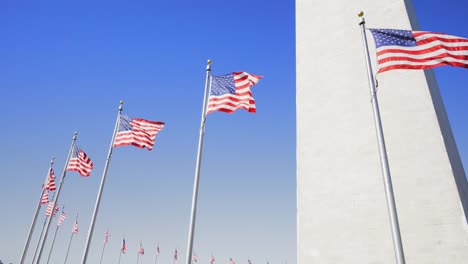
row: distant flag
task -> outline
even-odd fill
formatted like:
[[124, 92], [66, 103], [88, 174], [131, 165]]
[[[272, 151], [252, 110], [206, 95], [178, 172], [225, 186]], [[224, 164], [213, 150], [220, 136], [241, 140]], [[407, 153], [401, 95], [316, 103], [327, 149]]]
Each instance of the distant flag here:
[[52, 214], [54, 202], [51, 201], [51, 203], [50, 201], [46, 209], [46, 216], [50, 216]]
[[400, 69], [427, 69], [447, 65], [468, 68], [468, 39], [456, 36], [432, 32], [389, 29], [369, 29], [373, 36], [376, 44], [379, 73], [391, 70]]
[[119, 127], [114, 143], [114, 147], [124, 146], [131, 145], [135, 146], [139, 148], [146, 148], [151, 151], [155, 142], [156, 134], [164, 128], [165, 124], [164, 122], [151, 121], [139, 118], [132, 118], [121, 114]]
[[[54, 202], [49, 202], [48, 206], [47, 206], [45, 214], [47, 218], [49, 216], [52, 214]], [[54, 211], [54, 217], [55, 215], [55, 209]]]
[[156, 251], [156, 255], [159, 256], [160, 254], [160, 250], [159, 243], [158, 243]]
[[66, 218], [66, 215], [64, 211], [63, 210], [62, 208], [62, 213], [58, 221], [57, 227], [58, 226], [60, 226]]
[[234, 72], [234, 73], [221, 76], [212, 76], [211, 90], [208, 103], [207, 114], [216, 111], [220, 111], [228, 113], [232, 113], [238, 109], [243, 108], [249, 112], [256, 113], [256, 108], [255, 103], [251, 89], [252, 86], [256, 85], [262, 76], [250, 74], [246, 72]]
[[85, 177], [89, 176], [93, 168], [93, 164], [91, 160], [83, 150], [75, 146], [74, 147], [67, 169], [69, 171], [74, 171], [78, 172], [81, 176], [85, 176]]
[[55, 217], [57, 213], [58, 213], [60, 209], [59, 205], [56, 205], [56, 206], [53, 213], [53, 217]]
[[252, 264], [251, 260], [249, 258], [248, 260], [248, 264]]
[[121, 251], [124, 255], [126, 252], [126, 243], [124, 237], [123, 239], [121, 249]]
[[55, 179], [54, 172], [52, 168], [50, 168], [49, 176], [48, 177], [47, 182], [44, 187], [44, 189], [52, 191], [54, 191], [56, 190]]
[[140, 243], [140, 247], [138, 253], [138, 254], [143, 255], [144, 255], [144, 249], [141, 242]]
[[178, 256], [178, 252], [177, 249], [175, 249], [174, 254], [174, 260], [177, 260]]
[[195, 253], [192, 258], [193, 263], [194, 262], [198, 262], [198, 257]]
[[214, 259], [213, 255], [211, 255], [210, 260], [210, 264], [214, 264], [215, 262], [215, 257]]
[[72, 231], [73, 234], [78, 234], [78, 229], [79, 225], [77, 221], [76, 221]]
[[105, 236], [104, 244], [107, 244], [109, 240], [109, 234], [107, 229]]
[[46, 204], [50, 201], [48, 200], [49, 194], [49, 190], [47, 189], [46, 188], [43, 192], [41, 199], [41, 204]]
[[235, 264], [235, 262], [231, 257], [230, 260], [229, 264]]

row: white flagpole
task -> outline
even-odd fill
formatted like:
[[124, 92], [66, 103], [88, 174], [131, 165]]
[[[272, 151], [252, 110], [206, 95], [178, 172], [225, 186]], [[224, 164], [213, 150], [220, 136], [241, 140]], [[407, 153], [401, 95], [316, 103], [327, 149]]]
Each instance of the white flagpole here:
[[[30, 229], [27, 238], [27, 240], [24, 247], [20, 261], [20, 264], [24, 264], [24, 262], [29, 246], [32, 236], [37, 220], [40, 210], [42, 204], [41, 203], [42, 197], [44, 193], [44, 186], [43, 185], [39, 201], [37, 205], [36, 209]], [[54, 162], [55, 157], [52, 157], [50, 162], [50, 166], [45, 180], [44, 185], [47, 184], [51, 169]]]
[[[73, 230], [72, 231], [70, 239], [67, 250], [64, 262], [64, 264], [66, 264], [68, 258], [69, 250], [71, 245], [72, 239], [74, 235]], [[75, 224], [77, 223], [78, 215], [78, 213], [75, 220]]]
[[107, 243], [104, 243], [101, 256], [100, 260], [100, 264], [102, 264], [102, 261], [103, 257], [106, 244]]
[[[46, 216], [44, 220], [43, 224], [39, 238], [38, 242], [37, 243], [36, 248], [34, 253], [33, 258], [31, 263], [34, 263], [36, 259], [38, 253], [39, 247], [40, 249], [41, 240], [43, 236], [45, 228], [47, 221], [48, 216]], [[52, 217], [52, 214], [51, 215]]]
[[85, 264], [87, 260], [88, 254], [89, 249], [92, 237], [96, 219], [99, 208], [103, 190], [107, 174], [108, 169], [110, 162], [114, 143], [115, 139], [119, 126], [120, 122], [120, 118], [123, 107], [123, 101], [121, 101], [119, 106], [119, 110], [114, 130], [107, 157], [103, 173], [102, 178], [97, 197], [95, 207], [92, 218], [87, 238], [82, 260], [82, 264]]
[[405, 264], [405, 260], [401, 237], [393, 189], [391, 177], [387, 155], [383, 131], [375, 84], [372, 71], [370, 58], [366, 34], [366, 30], [364, 16], [363, 18], [364, 13], [361, 12], [357, 15], [361, 18], [359, 24], [361, 28], [363, 42], [364, 44], [369, 85], [374, 116], [374, 120], [376, 128], [380, 158], [384, 180], [384, 184], [387, 204], [391, 227], [395, 256], [398, 264]]
[[[56, 237], [59, 227], [58, 223], [55, 231], [54, 236], [51, 247], [49, 253], [47, 260], [47, 264], [49, 263], [50, 259], [54, 246], [56, 238]], [[64, 207], [63, 205], [62, 209], [62, 213], [63, 213]], [[60, 221], [60, 217], [59, 220], [57, 221]]]
[[206, 78], [202, 112], [198, 146], [197, 158], [196, 162], [195, 175], [192, 200], [191, 216], [190, 218], [189, 233], [186, 260], [186, 264], [191, 264], [192, 250], [193, 245], [196, 214], [198, 194], [200, 173], [201, 161], [202, 155], [203, 141], [205, 132], [206, 114], [209, 92], [211, 88], [211, 60], [208, 60], [206, 68]]
[[60, 192], [63, 185], [64, 181], [67, 171], [68, 164], [72, 154], [73, 149], [74, 149], [77, 136], [78, 132], [75, 132], [72, 141], [68, 155], [63, 171], [60, 183], [57, 190], [55, 194], [55, 198], [53, 204], [51, 216], [48, 219], [43, 239], [40, 248], [36, 264], [40, 263], [40, 261], [44, 247], [46, 240], [47, 240], [48, 230], [53, 217], [53, 213], [55, 209], [57, 202], [59, 198]]
[[137, 254], [137, 260], [136, 264], [138, 264], [139, 260], [140, 253], [138, 251]]
[[50, 259], [53, 249], [56, 238], [57, 232], [59, 228], [59, 226], [57, 226], [55, 231], [54, 236], [51, 247], [49, 253], [47, 260], [47, 264], [49, 263]]

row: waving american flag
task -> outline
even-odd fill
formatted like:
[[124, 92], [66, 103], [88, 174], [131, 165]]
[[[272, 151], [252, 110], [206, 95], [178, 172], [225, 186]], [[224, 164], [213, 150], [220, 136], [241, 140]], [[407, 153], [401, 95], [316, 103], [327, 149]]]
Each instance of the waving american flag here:
[[155, 142], [156, 134], [164, 128], [165, 124], [164, 122], [151, 121], [139, 118], [132, 118], [121, 114], [120, 119], [119, 127], [114, 143], [114, 147], [124, 146], [131, 145], [135, 146], [139, 148], [146, 148], [151, 151]]
[[67, 169], [69, 171], [74, 171], [78, 172], [81, 176], [85, 176], [85, 177], [89, 176], [93, 168], [93, 164], [91, 160], [83, 150], [75, 146], [74, 145], [74, 149], [72, 151], [72, 155], [68, 164]]

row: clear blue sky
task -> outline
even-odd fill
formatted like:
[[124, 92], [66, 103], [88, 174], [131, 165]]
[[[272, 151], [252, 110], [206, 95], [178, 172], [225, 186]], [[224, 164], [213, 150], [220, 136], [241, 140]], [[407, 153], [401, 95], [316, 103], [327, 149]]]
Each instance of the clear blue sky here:
[[[111, 162], [89, 257], [89, 263], [98, 263], [106, 230], [111, 234], [102, 263], [117, 263], [122, 237], [125, 233], [128, 251], [121, 263], [135, 263], [140, 239], [147, 253], [140, 258], [140, 263], [154, 263], [154, 252], [158, 240], [161, 248], [159, 263], [171, 263], [173, 248], [179, 248], [179, 264], [185, 257], [197, 143], [205, 75], [206, 59], [213, 59], [213, 75], [219, 75], [241, 70], [265, 76], [253, 90], [257, 105], [258, 114], [250, 114], [242, 110], [233, 114], [215, 113], [208, 116], [203, 156], [195, 246], [201, 262], [207, 263], [211, 251], [219, 263], [226, 263], [231, 256], [239, 263], [246, 263], [249, 257], [255, 263], [296, 263], [295, 64], [295, 1], [274, 1], [243, 0], [234, 2], [216, 1], [174, 1], [166, 3], [150, 1], [120, 1], [92, 3], [66, 4], [55, 1], [40, 4], [27, 1], [1, 1], [0, 6], [0, 86], [4, 127], [0, 132], [3, 202], [0, 226], [0, 259], [7, 263], [18, 262], [51, 156], [56, 156], [55, 172], [60, 177], [74, 130], [79, 132], [77, 143], [94, 160], [95, 168], [89, 179], [72, 172], [67, 173], [59, 203], [65, 203], [68, 218], [60, 229], [51, 263], [62, 263], [75, 216], [79, 212], [80, 232], [73, 240], [68, 263], [75, 264], [80, 262], [99, 184], [120, 100], [125, 100], [124, 114], [167, 123], [167, 127], [158, 135], [155, 149], [150, 152], [132, 147], [116, 148]], [[467, 114], [468, 108], [468, 69], [441, 66], [435, 71], [464, 165], [468, 166]], [[422, 30], [437, 31], [468, 37], [466, 12], [468, 4], [467, 0], [431, 1], [415, 0], [414, 4]], [[29, 253], [30, 260], [44, 216], [42, 211]]]

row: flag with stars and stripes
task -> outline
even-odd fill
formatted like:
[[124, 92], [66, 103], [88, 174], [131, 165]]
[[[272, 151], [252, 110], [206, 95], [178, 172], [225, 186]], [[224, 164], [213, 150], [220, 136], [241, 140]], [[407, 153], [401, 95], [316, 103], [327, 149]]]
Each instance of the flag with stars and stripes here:
[[113, 146], [115, 147], [131, 145], [135, 146], [139, 148], [146, 148], [151, 151], [155, 142], [156, 134], [164, 128], [165, 124], [164, 122], [151, 121], [139, 118], [132, 118], [121, 114], [118, 131]]
[[109, 234], [107, 230], [105, 236], [104, 244], [107, 244], [109, 240]]
[[125, 238], [123, 238], [121, 249], [121, 251], [124, 255], [126, 252], [126, 245]]
[[66, 218], [66, 215], [64, 211], [63, 210], [62, 208], [62, 213], [58, 221], [57, 227], [58, 226], [60, 226]]
[[198, 262], [198, 258], [197, 254], [193, 254], [192, 259], [193, 262]]
[[41, 199], [41, 202], [39, 203], [43, 204], [47, 204], [49, 201], [48, 199], [49, 195], [49, 191], [48, 189], [44, 189]]
[[67, 171], [74, 171], [78, 172], [81, 176], [85, 176], [85, 177], [89, 176], [93, 168], [93, 164], [91, 160], [83, 150], [75, 146], [74, 145], [74, 149], [72, 151], [72, 155], [70, 159], [67, 167]]
[[140, 243], [140, 247], [138, 253], [138, 254], [143, 255], [144, 255], [144, 249], [141, 242]]
[[159, 243], [158, 243], [156, 251], [156, 255], [159, 256], [160, 254], [160, 250]]
[[[54, 203], [55, 202], [50, 202], [48, 205], [47, 209], [46, 210], [46, 214], [45, 212], [46, 217], [50, 216], [51, 215]], [[56, 205], [55, 209], [53, 211], [53, 216], [54, 216], [58, 213], [59, 209], [60, 209], [58, 205]]]
[[214, 264], [215, 263], [215, 259], [213, 255], [211, 255], [210, 260], [210, 264]]
[[78, 222], [76, 221], [72, 231], [73, 234], [78, 234], [78, 230], [79, 226]]
[[235, 262], [231, 257], [230, 260], [229, 264], [235, 264]]
[[251, 87], [257, 84], [262, 77], [257, 75], [250, 74], [246, 72], [232, 72], [234, 73], [221, 76], [211, 76], [211, 88], [208, 101], [207, 114], [215, 111], [219, 111], [228, 113], [232, 113], [238, 109], [242, 108], [255, 114], [256, 110], [255, 100], [251, 91]]
[[55, 177], [54, 172], [52, 168], [50, 168], [49, 175], [47, 179], [47, 181], [45, 185], [44, 184], [44, 189], [50, 190], [51, 191], [55, 191], [56, 189], [55, 181]]
[[174, 251], [174, 260], [177, 260], [178, 256], [178, 252], [176, 248]]
[[441, 33], [422, 31], [399, 30], [393, 29], [369, 29], [373, 35], [376, 46], [379, 73], [391, 70], [400, 69], [427, 69], [447, 65], [468, 68], [468, 39]]

